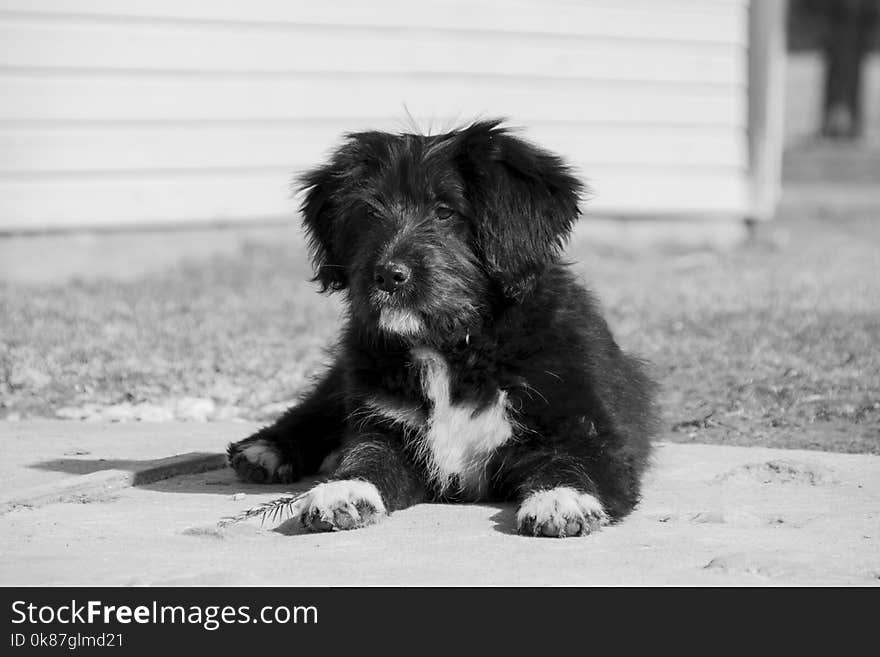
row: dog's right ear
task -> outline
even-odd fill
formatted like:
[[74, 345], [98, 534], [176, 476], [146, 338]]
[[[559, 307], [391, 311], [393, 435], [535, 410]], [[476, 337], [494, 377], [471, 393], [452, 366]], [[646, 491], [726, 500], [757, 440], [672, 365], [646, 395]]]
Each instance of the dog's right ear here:
[[368, 131], [346, 134], [342, 144], [333, 154], [327, 164], [307, 172], [299, 180], [299, 187], [305, 194], [301, 207], [304, 228], [308, 237], [315, 274], [314, 280], [320, 283], [323, 292], [342, 290], [348, 286], [348, 277], [344, 262], [349, 245], [343, 244], [343, 237], [346, 233], [345, 225], [362, 201], [362, 184], [364, 179], [381, 161], [388, 148], [389, 136], [382, 132]]
[[347, 285], [347, 274], [340, 260], [337, 235], [339, 231], [341, 202], [340, 197], [344, 173], [338, 161], [334, 161], [329, 164], [309, 171], [300, 178], [301, 189], [306, 192], [301, 207], [303, 218], [303, 226], [307, 234], [315, 273], [314, 280], [321, 284], [321, 292], [343, 290]]

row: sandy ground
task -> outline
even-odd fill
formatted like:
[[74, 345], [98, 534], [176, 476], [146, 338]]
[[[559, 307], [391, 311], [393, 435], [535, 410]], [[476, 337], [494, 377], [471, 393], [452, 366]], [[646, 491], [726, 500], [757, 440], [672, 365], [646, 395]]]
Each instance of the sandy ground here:
[[[21, 506], [0, 516], [0, 585], [713, 585], [880, 585], [880, 457], [795, 450], [659, 443], [642, 504], [626, 521], [584, 538], [559, 540], [520, 537], [514, 533], [514, 508], [510, 505], [421, 505], [398, 513], [369, 529], [329, 534], [306, 534], [290, 519], [261, 525], [259, 518], [219, 528], [218, 521], [309, 483], [290, 488], [243, 485], [226, 468], [80, 498], [76, 502]], [[232, 423], [93, 424], [50, 422], [0, 424], [3, 453], [15, 456], [16, 464], [6, 463], [0, 495], [26, 491], [29, 483], [67, 485], [71, 479], [101, 467], [138, 468], [158, 458], [212, 446], [215, 452], [252, 426]]]
[[174, 423], [160, 428], [156, 423], [102, 423], [55, 421], [51, 420], [0, 424], [0, 451], [3, 455], [0, 465], [0, 500], [27, 496], [27, 491], [35, 488], [52, 487], [61, 488], [83, 476], [112, 470], [139, 471], [152, 466], [157, 460], [180, 454], [221, 452], [227, 442], [245, 436], [259, 426], [251, 423]]

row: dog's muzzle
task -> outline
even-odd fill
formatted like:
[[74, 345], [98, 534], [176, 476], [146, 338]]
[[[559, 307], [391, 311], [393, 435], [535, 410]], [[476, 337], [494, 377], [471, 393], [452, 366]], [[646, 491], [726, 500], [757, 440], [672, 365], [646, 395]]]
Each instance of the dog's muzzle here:
[[392, 293], [403, 287], [410, 280], [411, 270], [407, 265], [397, 262], [390, 262], [377, 266], [374, 272], [374, 283], [379, 289], [389, 293]]

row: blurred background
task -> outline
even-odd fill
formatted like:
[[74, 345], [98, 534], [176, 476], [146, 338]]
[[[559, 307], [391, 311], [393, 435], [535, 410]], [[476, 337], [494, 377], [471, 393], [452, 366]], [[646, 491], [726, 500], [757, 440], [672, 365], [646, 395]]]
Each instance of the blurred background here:
[[663, 385], [668, 440], [719, 442], [880, 453], [880, 221], [880, 2], [873, 0], [421, 0], [413, 1], [171, 0], [0, 0], [0, 420], [208, 421], [271, 420], [300, 393], [323, 362], [339, 322], [340, 300], [315, 295], [290, 185], [293, 175], [321, 161], [343, 132], [369, 128], [436, 133], [476, 118], [505, 116], [528, 137], [566, 156], [593, 190], [568, 255], [601, 298], [621, 344], [650, 358]]

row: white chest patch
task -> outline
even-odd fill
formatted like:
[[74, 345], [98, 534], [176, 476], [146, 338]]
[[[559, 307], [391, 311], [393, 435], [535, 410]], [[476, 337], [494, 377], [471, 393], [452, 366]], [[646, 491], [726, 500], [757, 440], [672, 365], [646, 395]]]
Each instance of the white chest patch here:
[[422, 387], [434, 406], [425, 427], [417, 436], [418, 449], [428, 466], [429, 475], [442, 494], [453, 487], [470, 499], [477, 500], [485, 494], [487, 486], [486, 467], [494, 452], [512, 437], [513, 432], [507, 406], [507, 393], [501, 390], [493, 404], [480, 410], [472, 403], [452, 403], [448, 365], [440, 354], [426, 347], [412, 350], [412, 354], [422, 371]]

